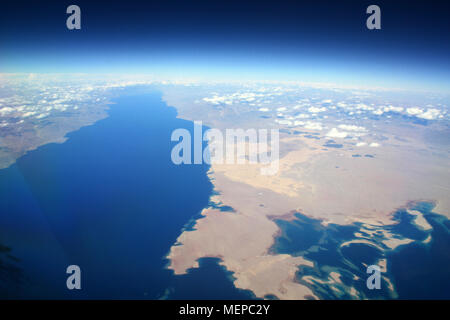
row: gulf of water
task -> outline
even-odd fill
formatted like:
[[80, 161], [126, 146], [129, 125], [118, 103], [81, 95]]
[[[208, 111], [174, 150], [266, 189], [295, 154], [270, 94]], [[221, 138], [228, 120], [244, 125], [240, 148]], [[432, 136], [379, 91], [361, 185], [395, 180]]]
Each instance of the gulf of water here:
[[[168, 262], [165, 257], [185, 224], [207, 206], [213, 188], [207, 176], [208, 165], [173, 165], [170, 156], [174, 143], [170, 141], [171, 132], [178, 128], [185, 128], [193, 134], [193, 122], [176, 118], [176, 110], [163, 104], [160, 93], [129, 89], [115, 99], [107, 118], [68, 134], [68, 140], [61, 144], [48, 144], [28, 153], [7, 169], [0, 170], [0, 298], [56, 298], [118, 299], [199, 298], [249, 298], [249, 293], [234, 288], [231, 275], [218, 266], [216, 259], [203, 261], [200, 269], [177, 278], [165, 268]], [[82, 289], [69, 291], [66, 287], [66, 267], [73, 264], [81, 267]]]

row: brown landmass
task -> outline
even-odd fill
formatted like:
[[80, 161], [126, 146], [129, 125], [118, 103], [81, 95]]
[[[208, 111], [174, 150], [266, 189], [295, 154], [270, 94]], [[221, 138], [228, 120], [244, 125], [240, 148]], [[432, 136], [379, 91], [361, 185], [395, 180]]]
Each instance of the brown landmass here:
[[[393, 224], [392, 213], [399, 208], [406, 207], [410, 201], [428, 200], [437, 203], [435, 211], [449, 217], [450, 168], [447, 149], [436, 152], [436, 146], [426, 143], [417, 128], [405, 127], [391, 134], [383, 133], [385, 138], [381, 146], [376, 148], [366, 146], [356, 148], [353, 141], [344, 141], [341, 149], [323, 147], [324, 139], [308, 139], [302, 136], [282, 135], [280, 143], [281, 158], [278, 174], [271, 176], [260, 175], [261, 164], [213, 164], [209, 174], [222, 203], [233, 208], [236, 212], [225, 212], [206, 207], [201, 214], [205, 217], [197, 221], [192, 231], [184, 231], [177, 240], [178, 245], [172, 247], [168, 255], [170, 262], [169, 268], [177, 274], [184, 274], [189, 268], [198, 267], [198, 259], [205, 257], [220, 257], [222, 265], [234, 274], [236, 287], [250, 290], [258, 297], [273, 295], [281, 299], [303, 299], [316, 296], [307, 286], [298, 282], [295, 275], [300, 265], [312, 265], [311, 261], [285, 254], [276, 254], [270, 251], [279, 230], [273, 219], [291, 219], [294, 211], [321, 220], [323, 224], [333, 223], [345, 225], [357, 222], [376, 226]], [[386, 244], [392, 247], [403, 243], [397, 239], [390, 239]], [[415, 132], [403, 140], [395, 138], [399, 133]], [[182, 114], [190, 120], [194, 120], [182, 106]], [[355, 153], [361, 154], [370, 153], [370, 157], [353, 157]], [[165, 99], [171, 104], [170, 96]]]

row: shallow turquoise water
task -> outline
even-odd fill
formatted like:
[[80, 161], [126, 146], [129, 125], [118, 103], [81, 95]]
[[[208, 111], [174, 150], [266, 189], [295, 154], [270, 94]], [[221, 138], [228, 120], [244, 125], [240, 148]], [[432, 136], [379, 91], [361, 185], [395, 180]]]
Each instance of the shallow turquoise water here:
[[[364, 298], [373, 299], [388, 299], [392, 298], [407, 299], [450, 299], [450, 243], [449, 220], [445, 217], [432, 212], [433, 204], [423, 202], [415, 205], [410, 209], [415, 209], [423, 213], [424, 217], [432, 227], [430, 231], [422, 230], [413, 222], [414, 218], [404, 210], [397, 211], [394, 216], [395, 225], [380, 228], [373, 236], [365, 233], [361, 224], [342, 226], [330, 224], [326, 227], [320, 224], [320, 220], [315, 220], [298, 213], [293, 221], [275, 220], [282, 231], [271, 250], [274, 253], [287, 253], [304, 257], [314, 263], [314, 267], [301, 267], [297, 273], [297, 280], [301, 283], [308, 285], [319, 298], [326, 299], [352, 299], [348, 289], [353, 286]], [[395, 294], [388, 288], [389, 284], [382, 278], [380, 290], [369, 290], [366, 285], [367, 274], [366, 270], [368, 265], [376, 264], [383, 257], [387, 262], [387, 272], [382, 273], [394, 286]], [[382, 241], [386, 240], [381, 232], [383, 228], [397, 238], [402, 239], [413, 239], [412, 243], [400, 246], [394, 250], [390, 250], [383, 245]], [[355, 236], [355, 232], [362, 234], [365, 238], [370, 240], [371, 244], [361, 243], [353, 243], [346, 246], [341, 246], [344, 242], [363, 238]], [[329, 276], [332, 271], [339, 274], [342, 285], [331, 284]], [[304, 280], [310, 276], [317, 280], [312, 283]], [[432, 240], [428, 243], [422, 242], [430, 235]]]

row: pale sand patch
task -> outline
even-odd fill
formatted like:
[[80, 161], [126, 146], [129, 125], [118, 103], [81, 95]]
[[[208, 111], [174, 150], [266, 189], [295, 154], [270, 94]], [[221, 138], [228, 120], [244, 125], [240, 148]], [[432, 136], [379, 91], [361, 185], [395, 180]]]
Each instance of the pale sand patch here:
[[388, 277], [384, 276], [383, 277], [383, 278], [386, 282], [388, 285], [388, 289], [389, 289], [391, 293], [391, 297], [395, 299], [396, 297], [397, 299], [398, 295], [396, 292], [391, 280]]
[[350, 286], [346, 286], [341, 280], [340, 282], [340, 277], [339, 273], [332, 271], [328, 276], [328, 280], [323, 280], [310, 275], [302, 277], [302, 281], [311, 284], [309, 285], [319, 284], [327, 286], [333, 290], [339, 297], [346, 293], [350, 295], [354, 299], [360, 299], [365, 297], [357, 292], [355, 288]]
[[380, 268], [380, 271], [383, 272], [387, 272], [387, 261], [384, 257], [383, 259], [380, 259], [377, 264]]
[[[240, 182], [255, 188], [265, 189], [294, 198], [296, 205], [290, 209], [300, 208], [305, 214], [322, 219], [327, 223], [348, 224], [357, 221], [370, 221], [374, 224], [392, 224], [390, 213], [413, 200], [436, 199], [442, 214], [449, 216], [450, 201], [449, 196], [449, 163], [440, 158], [432, 159], [426, 154], [384, 146], [383, 153], [374, 158], [355, 159], [351, 157], [352, 152], [341, 150], [325, 150], [314, 140], [296, 138], [282, 138], [281, 145], [288, 145], [292, 149], [292, 141], [297, 142], [299, 149], [290, 151], [281, 159], [278, 173], [273, 176], [260, 175], [260, 168], [265, 165], [253, 164], [225, 165], [213, 164], [214, 171], [223, 175], [233, 181]], [[403, 160], [405, 156], [412, 162], [406, 166]]]
[[[448, 161], [439, 158], [431, 159], [425, 154], [396, 150], [385, 147], [383, 153], [374, 158], [353, 159], [346, 152], [332, 151], [312, 155], [309, 161], [293, 163], [289, 170], [279, 176], [302, 182], [299, 199], [299, 206], [309, 215], [327, 220], [335, 223], [346, 224], [363, 219], [371, 220], [376, 224], [392, 224], [390, 213], [404, 206], [412, 200], [434, 200], [440, 204], [440, 213], [449, 217], [450, 200], [448, 196], [449, 192], [450, 170]], [[410, 159], [411, 163], [405, 165], [403, 157]]]
[[393, 250], [397, 248], [399, 246], [411, 243], [412, 242], [414, 242], [414, 240], [410, 239], [402, 239], [390, 238], [392, 239], [383, 240], [382, 243], [390, 249]]
[[429, 244], [431, 242], [432, 238], [431, 234], [430, 236], [429, 234], [428, 236], [425, 240], [421, 241], [425, 244]]
[[407, 210], [408, 213], [415, 216], [414, 223], [421, 229], [427, 231], [433, 229], [432, 227], [427, 221], [424, 217], [422, 213], [416, 210]]
[[[360, 239], [351, 240], [341, 244], [341, 247], [347, 246], [353, 243], [361, 243], [370, 245], [380, 250], [381, 252], [385, 250], [379, 246], [375, 243], [371, 241], [371, 237], [375, 235], [377, 232], [382, 234], [385, 239], [381, 241], [388, 249], [392, 250], [396, 249], [399, 245], [407, 244], [413, 242], [414, 240], [407, 238], [400, 239], [395, 237], [392, 233], [384, 229], [379, 228], [375, 230], [374, 226], [369, 226], [364, 224], [362, 230], [370, 236], [368, 237], [364, 237]], [[383, 261], [380, 262], [383, 263]]]
[[330, 274], [329, 275], [332, 280], [336, 283], [342, 284], [341, 280], [340, 279], [340, 274], [336, 272], [330, 272]]
[[278, 193], [286, 195], [290, 197], [297, 197], [302, 187], [303, 187], [301, 183], [292, 179], [286, 178], [282, 178], [277, 174], [273, 176], [265, 175], [261, 175], [260, 169], [267, 166], [257, 165], [232, 165], [222, 164], [220, 165], [215, 165], [214, 170], [219, 173], [223, 173], [230, 180], [242, 182], [256, 188], [267, 188]]
[[296, 273], [300, 265], [306, 265], [312, 267], [313, 263], [300, 257], [295, 257], [285, 254], [268, 255], [250, 258], [234, 266], [227, 266], [224, 260], [223, 264], [229, 269], [234, 270], [242, 269], [235, 282], [236, 287], [251, 290], [259, 297], [263, 297], [269, 294], [274, 295], [281, 299], [299, 299], [299, 297], [305, 298], [309, 296], [317, 298], [309, 288], [295, 281]]
[[358, 298], [358, 293], [354, 287], [351, 287], [349, 293], [350, 295], [356, 298], [357, 296]]
[[[252, 187], [269, 189], [274, 192], [286, 195], [290, 197], [299, 197], [302, 190], [307, 187], [299, 179], [293, 179], [283, 174], [290, 170], [292, 166], [298, 163], [307, 162], [315, 154], [325, 152], [319, 149], [315, 142], [301, 139], [288, 137], [283, 139], [283, 144], [290, 146], [293, 142], [302, 149], [292, 151], [288, 153], [280, 159], [278, 171], [272, 175], [267, 175], [261, 174], [262, 170], [269, 167], [269, 164], [255, 163], [230, 164], [222, 163], [213, 163], [214, 172], [221, 173], [231, 180], [247, 184]], [[242, 144], [244, 149], [249, 153], [250, 144], [246, 142]]]
[[[221, 264], [234, 274], [236, 279], [234, 283], [237, 288], [252, 290], [256, 296], [263, 297], [270, 294], [283, 299], [296, 299], [300, 297], [315, 296], [309, 288], [295, 281], [295, 274], [300, 265], [312, 266], [311, 262], [299, 257], [293, 257], [289, 255], [267, 255], [267, 248], [273, 244], [273, 236], [277, 231], [277, 225], [262, 215], [258, 217], [227, 212], [225, 213], [215, 209], [206, 209], [203, 213], [207, 218], [198, 220], [195, 226], [195, 231], [184, 231], [177, 241], [183, 244], [182, 246], [173, 246], [168, 256], [171, 262], [170, 267], [177, 274], [185, 273], [189, 268], [198, 267], [198, 259], [202, 257], [220, 257], [222, 260]], [[204, 243], [200, 247], [198, 243]], [[260, 232], [250, 232], [256, 230]]]
[[342, 243], [340, 247], [343, 247], [348, 246], [352, 244], [366, 244], [370, 246], [375, 247], [380, 250], [382, 251], [383, 249], [372, 242], [368, 240], [364, 239], [355, 239], [357, 240], [352, 240]]

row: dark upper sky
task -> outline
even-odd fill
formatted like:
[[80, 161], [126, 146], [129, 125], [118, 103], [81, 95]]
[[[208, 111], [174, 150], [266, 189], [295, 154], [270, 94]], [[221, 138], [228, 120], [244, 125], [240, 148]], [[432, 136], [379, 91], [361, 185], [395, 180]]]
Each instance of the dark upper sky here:
[[[167, 76], [186, 76], [237, 79], [273, 79], [366, 84], [390, 87], [408, 87], [447, 90], [450, 86], [450, 1], [379, 1], [375, 0], [295, 1], [252, 1], [238, 0], [209, 1], [187, 0], [137, 1], [133, 0], [113, 1], [44, 1], [7, 1], [0, 6], [0, 72], [83, 72], [106, 73], [149, 73]], [[71, 31], [66, 28], [66, 9], [71, 3], [81, 7], [82, 30]], [[375, 3], [381, 7], [381, 30], [367, 30], [366, 25], [366, 7]]]

